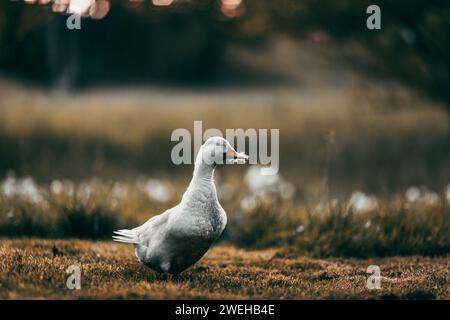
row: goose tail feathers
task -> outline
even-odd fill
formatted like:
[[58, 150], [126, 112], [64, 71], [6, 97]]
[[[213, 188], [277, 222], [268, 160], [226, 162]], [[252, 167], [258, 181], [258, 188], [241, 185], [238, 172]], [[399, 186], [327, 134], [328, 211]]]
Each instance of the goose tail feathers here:
[[123, 229], [122, 230], [114, 231], [114, 236], [112, 237], [114, 241], [123, 243], [134, 244], [139, 244], [139, 240], [138, 236], [133, 230]]

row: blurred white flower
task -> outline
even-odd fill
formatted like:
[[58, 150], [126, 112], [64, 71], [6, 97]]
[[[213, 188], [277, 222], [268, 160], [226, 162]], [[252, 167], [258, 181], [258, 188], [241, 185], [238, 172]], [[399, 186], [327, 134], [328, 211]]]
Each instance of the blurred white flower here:
[[126, 185], [124, 183], [120, 182], [115, 182], [111, 191], [112, 197], [122, 199], [126, 198], [128, 194], [128, 190]]
[[26, 177], [26, 178], [19, 180], [18, 181], [16, 192], [20, 197], [27, 199], [34, 203], [38, 203], [43, 202], [43, 198], [40, 193], [38, 188], [34, 181], [31, 177]]
[[73, 181], [66, 179], [64, 180], [63, 181], [63, 189], [65, 193], [69, 196], [73, 196], [75, 193], [75, 185]]
[[449, 202], [450, 204], [450, 183], [448, 186], [447, 184], [445, 195], [446, 193], [446, 198], [447, 202]]
[[78, 188], [77, 193], [77, 197], [84, 200], [89, 200], [93, 192], [93, 188], [87, 183], [82, 183]]
[[295, 194], [295, 187], [292, 183], [285, 180], [280, 174], [270, 175], [262, 175], [261, 171], [259, 166], [251, 166], [247, 171], [244, 180], [251, 193], [258, 196], [263, 197], [267, 196], [269, 194], [277, 194], [286, 200], [292, 199]]
[[64, 186], [62, 182], [58, 180], [53, 180], [50, 186], [50, 189], [53, 194], [60, 195], [64, 190]]
[[241, 209], [246, 210], [244, 211], [249, 211], [255, 208], [257, 203], [256, 198], [255, 196], [247, 196], [242, 199], [240, 203]]
[[337, 198], [333, 198], [329, 201], [321, 201], [317, 203], [314, 207], [314, 211], [320, 213], [329, 211], [331, 209], [336, 209], [340, 203], [340, 202]]
[[434, 206], [439, 204], [440, 200], [439, 196], [436, 192], [432, 191], [426, 191], [423, 196], [423, 203], [427, 205]]
[[369, 196], [360, 191], [356, 191], [352, 193], [348, 202], [348, 209], [352, 209], [356, 212], [366, 212], [376, 210], [378, 207], [378, 202], [375, 196], [371, 195]]
[[438, 205], [440, 201], [439, 195], [435, 192], [431, 190], [424, 186], [420, 188], [416, 187], [417, 186], [413, 186], [409, 188], [408, 188], [406, 192], [405, 193], [405, 198], [407, 202], [425, 205], [432, 206]]
[[1, 191], [6, 197], [10, 198], [14, 196], [16, 191], [16, 179], [11, 175], [10, 175], [2, 182], [1, 187]]
[[288, 182], [282, 182], [278, 187], [278, 191], [281, 197], [286, 200], [291, 199], [294, 197], [295, 193], [295, 187], [292, 183]]
[[19, 197], [25, 200], [30, 201], [36, 204], [46, 204], [45, 200], [41, 194], [39, 188], [31, 177], [26, 177], [21, 179], [17, 179], [12, 175], [8, 175], [8, 177], [1, 183], [0, 188], [1, 193], [8, 198]]
[[408, 202], [415, 202], [419, 200], [420, 198], [421, 193], [419, 188], [415, 186], [411, 186], [413, 187], [408, 188], [406, 192], [405, 193], [405, 197]]
[[170, 188], [167, 183], [157, 179], [148, 179], [144, 185], [142, 190], [146, 193], [149, 198], [155, 201], [159, 202], [164, 203], [169, 201], [171, 197], [171, 192]]
[[266, 189], [270, 189], [276, 187], [280, 180], [280, 174], [270, 175], [262, 175], [259, 166], [251, 166], [247, 171], [245, 178], [245, 182], [249, 188], [253, 193], [258, 193]]

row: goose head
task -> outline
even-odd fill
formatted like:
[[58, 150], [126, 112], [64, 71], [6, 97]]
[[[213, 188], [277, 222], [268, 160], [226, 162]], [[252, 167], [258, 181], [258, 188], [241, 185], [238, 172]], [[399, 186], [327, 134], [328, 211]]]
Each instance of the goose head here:
[[207, 139], [201, 147], [197, 156], [196, 164], [202, 163], [208, 166], [214, 167], [219, 164], [245, 164], [249, 158], [246, 154], [237, 152], [226, 139], [217, 136]]

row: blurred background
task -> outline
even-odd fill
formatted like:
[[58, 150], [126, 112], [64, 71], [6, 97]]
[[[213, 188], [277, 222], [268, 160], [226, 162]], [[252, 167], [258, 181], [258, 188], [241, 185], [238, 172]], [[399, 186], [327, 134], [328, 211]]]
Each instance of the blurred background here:
[[[448, 254], [450, 250], [450, 40], [446, 32], [450, 27], [450, 2], [442, 1], [376, 2], [381, 9], [381, 30], [367, 30], [367, 8], [372, 1], [254, 0], [5, 0], [0, 5], [0, 235], [106, 239], [117, 226], [130, 227], [178, 202], [188, 183], [193, 169], [190, 165], [175, 166], [170, 159], [170, 133], [178, 127], [193, 131], [193, 120], [203, 120], [203, 128], [280, 128], [280, 171], [278, 176], [261, 177], [255, 167], [219, 168], [216, 177], [220, 199], [230, 218], [223, 240], [244, 247], [290, 246], [316, 256], [342, 255], [353, 256], [404, 254]], [[65, 24], [70, 14], [82, 15], [80, 30], [69, 30]]]

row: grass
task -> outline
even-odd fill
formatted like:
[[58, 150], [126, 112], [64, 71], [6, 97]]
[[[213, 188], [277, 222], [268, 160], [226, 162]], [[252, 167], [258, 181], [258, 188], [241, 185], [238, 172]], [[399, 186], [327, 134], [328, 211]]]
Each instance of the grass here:
[[160, 174], [187, 180], [192, 171], [191, 166], [174, 166], [170, 160], [171, 148], [177, 143], [170, 141], [170, 133], [177, 128], [186, 128], [192, 132], [194, 120], [203, 120], [203, 129], [217, 128], [223, 131], [227, 128], [280, 128], [280, 169], [283, 174], [290, 176], [298, 188], [301, 200], [317, 199], [327, 194], [331, 197], [342, 197], [358, 188], [373, 193], [389, 194], [413, 185], [426, 185], [434, 189], [441, 189], [447, 184], [450, 173], [450, 122], [448, 114], [439, 106], [398, 88], [378, 86], [355, 80], [355, 84], [346, 86], [337, 92], [327, 88], [308, 89], [304, 92], [291, 89], [235, 91], [188, 91], [163, 89], [135, 90], [99, 90], [63, 96], [53, 95], [0, 82], [0, 175], [5, 176], [10, 169], [21, 175], [30, 175], [41, 181], [48, 181], [57, 177], [79, 180], [96, 176], [115, 179], [133, 178], [141, 174]]
[[[320, 203], [314, 207], [297, 202], [294, 197], [283, 199], [276, 185], [264, 190], [264, 195], [260, 195], [247, 186], [245, 177], [230, 176], [216, 180], [220, 200], [227, 213], [228, 225], [220, 241], [242, 248], [255, 248], [284, 247], [296, 252], [313, 257], [356, 257], [361, 258], [404, 255], [445, 256], [450, 254], [450, 197], [450, 185], [447, 191], [440, 195], [431, 191], [418, 191], [421, 196], [413, 201], [402, 194], [387, 198], [378, 197], [374, 208], [354, 208], [351, 197], [342, 202], [336, 200]], [[185, 186], [169, 180], [141, 178], [136, 181], [104, 181], [98, 178], [75, 183], [68, 180], [55, 180], [49, 185], [37, 184], [30, 178], [21, 179], [10, 177], [0, 182], [0, 236], [17, 237], [70, 238], [99, 240], [110, 239], [114, 230], [134, 227], [145, 222], [151, 217], [178, 203]], [[224, 198], [223, 190], [232, 185], [235, 192]], [[165, 191], [160, 194], [153, 194], [158, 187]], [[156, 195], [163, 198], [151, 198]], [[283, 178], [283, 183], [289, 183]]]
[[235, 215], [231, 215], [229, 226], [230, 238], [233, 244], [248, 248], [265, 248], [273, 246], [283, 246], [306, 255], [323, 258], [336, 256], [364, 258], [403, 255], [422, 255], [427, 256], [446, 255], [450, 254], [450, 212], [446, 203], [430, 206], [412, 205], [405, 202], [396, 208], [391, 202], [384, 202], [381, 207], [372, 211], [363, 212], [355, 211], [340, 204], [319, 210], [284, 204], [263, 202], [252, 210]]
[[[286, 253], [284, 249], [276, 248], [261, 250], [244, 250], [225, 245], [215, 246], [196, 264], [178, 276], [172, 278], [153, 272], [138, 262], [131, 246], [107, 242], [93, 242], [76, 240], [2, 239], [0, 246], [0, 298], [5, 299], [180, 299], [262, 299], [266, 298], [283, 299], [450, 299], [450, 263], [448, 258], [396, 257], [385, 259], [316, 259]], [[81, 269], [81, 290], [68, 290], [65, 285], [68, 275], [64, 271], [71, 265], [78, 265]], [[366, 270], [369, 265], [379, 265], [382, 277], [380, 290], [370, 290], [366, 287], [367, 277]], [[54, 247], [58, 249], [55, 256]]]
[[[377, 206], [373, 208], [355, 208], [349, 204], [354, 200], [322, 202], [314, 208], [298, 202], [293, 198], [283, 199], [276, 190], [266, 189], [263, 197], [253, 192], [240, 177], [232, 176], [234, 192], [225, 199], [221, 191], [232, 182], [222, 179], [217, 181], [221, 202], [228, 214], [228, 226], [220, 241], [242, 248], [254, 248], [285, 247], [291, 251], [314, 257], [356, 257], [361, 258], [403, 255], [445, 256], [450, 254], [450, 210], [448, 195], [424, 191], [422, 197], [413, 201], [400, 194], [391, 198], [377, 198]], [[49, 185], [37, 185], [31, 178], [20, 179], [11, 177], [0, 182], [0, 236], [17, 237], [70, 238], [99, 240], [110, 239], [113, 231], [122, 228], [131, 228], [143, 223], [152, 216], [160, 213], [178, 202], [185, 186], [176, 184], [172, 181], [141, 178], [136, 181], [104, 181], [98, 178], [77, 183], [55, 180]], [[166, 190], [167, 195], [163, 198], [150, 198], [157, 186]], [[430, 203], [419, 202], [430, 198], [435, 200]]]

